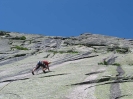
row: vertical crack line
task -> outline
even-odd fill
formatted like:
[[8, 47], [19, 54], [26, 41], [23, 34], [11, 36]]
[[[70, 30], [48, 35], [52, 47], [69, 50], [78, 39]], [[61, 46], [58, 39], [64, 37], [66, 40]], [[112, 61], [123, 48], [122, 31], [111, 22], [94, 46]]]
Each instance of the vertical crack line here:
[[[119, 83], [112, 83], [110, 89], [110, 99], [116, 99], [121, 96], [121, 92]], [[125, 73], [121, 66], [117, 66], [116, 72], [117, 70], [118, 74], [117, 77], [118, 75], [118, 77], [123, 75]], [[114, 80], [117, 81], [119, 80]]]
[[119, 83], [113, 83], [115, 84], [111, 84], [110, 91], [110, 99], [118, 99], [116, 98], [121, 96], [121, 93]]

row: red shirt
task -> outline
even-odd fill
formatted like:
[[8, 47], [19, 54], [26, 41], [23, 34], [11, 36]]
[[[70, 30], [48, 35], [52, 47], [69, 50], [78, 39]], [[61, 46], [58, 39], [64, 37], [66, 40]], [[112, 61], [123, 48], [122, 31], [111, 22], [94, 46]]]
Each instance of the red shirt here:
[[44, 64], [48, 66], [49, 62], [44, 60], [43, 63], [46, 63]]

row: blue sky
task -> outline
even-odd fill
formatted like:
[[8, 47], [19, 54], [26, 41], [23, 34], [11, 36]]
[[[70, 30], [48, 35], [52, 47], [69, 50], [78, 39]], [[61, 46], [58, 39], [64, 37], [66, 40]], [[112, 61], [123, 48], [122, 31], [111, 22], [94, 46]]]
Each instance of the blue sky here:
[[83, 33], [89, 32], [89, 33], [106, 35], [110, 36], [114, 36], [124, 38], [129, 38], [133, 39], [133, 0], [0, 0], [0, 30], [2, 30], [14, 32], [26, 33], [37, 34], [41, 34], [49, 36], [62, 36], [66, 37], [71, 36], [78, 36]]

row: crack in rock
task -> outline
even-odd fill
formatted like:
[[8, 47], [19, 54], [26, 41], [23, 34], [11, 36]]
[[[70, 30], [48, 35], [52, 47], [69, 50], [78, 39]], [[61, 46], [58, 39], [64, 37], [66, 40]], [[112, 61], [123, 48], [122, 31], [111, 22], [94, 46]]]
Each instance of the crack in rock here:
[[21, 80], [26, 80], [31, 78], [21, 78], [19, 79], [10, 79], [2, 81], [0, 83], [7, 82], [11, 82]]
[[[89, 99], [96, 99], [95, 94], [94, 96], [95, 88], [96, 87], [91, 88], [88, 90], [84, 90], [84, 89], [93, 85], [95, 84], [93, 83], [89, 84], [82, 84], [82, 86], [79, 86], [75, 87], [75, 89], [71, 92], [69, 96], [66, 97], [69, 99], [88, 99], [89, 96]], [[85, 82], [90, 81], [95, 81], [96, 77], [97, 79], [98, 74], [94, 74], [96, 75], [91, 75], [86, 78], [85, 81]], [[99, 71], [103, 71], [103, 69], [101, 70], [97, 70]], [[94, 69], [98, 68], [96, 67], [94, 68], [92, 69]]]
[[[111, 83], [110, 92], [110, 99], [117, 99], [119, 98], [116, 98], [121, 96], [121, 92], [119, 83], [113, 83], [112, 85]], [[117, 77], [118, 75], [118, 77], [123, 75], [125, 73], [121, 66], [117, 66], [116, 72], [117, 70], [118, 74]], [[119, 80], [118, 79], [118, 81], [119, 81]]]

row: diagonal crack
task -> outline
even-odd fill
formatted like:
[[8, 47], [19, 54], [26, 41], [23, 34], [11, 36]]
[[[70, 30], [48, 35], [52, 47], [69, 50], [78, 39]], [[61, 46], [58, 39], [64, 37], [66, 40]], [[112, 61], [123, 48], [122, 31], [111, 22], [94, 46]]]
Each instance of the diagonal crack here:
[[113, 81], [105, 82], [98, 84], [97, 84], [93, 86], [91, 86], [85, 89], [86, 90], [89, 88], [99, 86], [108, 84], [121, 83], [129, 82], [133, 82], [133, 78], [132, 80], [129, 80], [125, 79], [127, 80], [123, 80]]
[[128, 95], [122, 95], [120, 96], [115, 98], [115, 99], [119, 99], [125, 97], [126, 96], [130, 96]]
[[29, 78], [21, 78], [19, 79], [10, 79], [2, 81], [0, 81], [0, 83], [7, 82], [11, 82], [21, 80], [31, 79]]
[[91, 72], [84, 75], [91, 75], [101, 73], [105, 72], [103, 71], [98, 71], [94, 72]]

